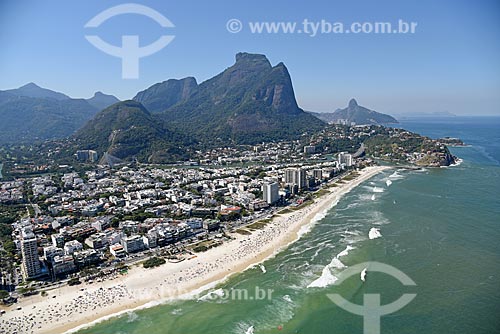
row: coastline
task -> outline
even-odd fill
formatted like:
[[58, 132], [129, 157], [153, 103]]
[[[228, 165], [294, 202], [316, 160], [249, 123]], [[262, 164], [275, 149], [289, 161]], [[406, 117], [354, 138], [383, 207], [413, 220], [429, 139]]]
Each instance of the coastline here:
[[218, 284], [233, 275], [244, 271], [274, 256], [310, 230], [312, 226], [346, 194], [363, 182], [383, 171], [392, 168], [387, 166], [376, 166], [363, 169], [356, 178], [334, 187], [328, 188], [329, 192], [318, 198], [304, 208], [275, 216], [271, 222], [259, 230], [253, 231], [251, 235], [241, 235], [236, 233], [232, 235], [235, 239], [202, 253], [198, 253], [196, 258], [173, 264], [169, 263], [153, 269], [145, 269], [141, 267], [132, 267], [128, 274], [113, 280], [108, 280], [98, 283], [67, 286], [49, 291], [47, 298], [40, 295], [23, 298], [15, 307], [22, 307], [22, 310], [8, 309], [7, 313], [0, 317], [0, 328], [6, 320], [17, 320], [23, 323], [22, 319], [34, 318], [37, 323], [25, 323], [24, 331], [17, 327], [11, 329], [23, 332], [50, 333], [72, 333], [100, 322], [138, 309], [151, 307], [176, 299], [190, 298]]

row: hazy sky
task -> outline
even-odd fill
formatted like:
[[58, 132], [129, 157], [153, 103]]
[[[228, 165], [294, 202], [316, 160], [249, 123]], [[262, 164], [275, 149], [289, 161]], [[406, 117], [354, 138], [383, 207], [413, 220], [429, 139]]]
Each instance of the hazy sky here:
[[[329, 111], [346, 106], [350, 97], [355, 97], [360, 104], [381, 112], [396, 114], [412, 112], [453, 112], [459, 114], [500, 114], [500, 1], [424, 0], [415, 1], [355, 0], [295, 1], [258, 0], [246, 1], [203, 1], [181, 0], [136, 1], [159, 11], [176, 26], [165, 30], [148, 17], [130, 14], [113, 17], [97, 28], [83, 28], [89, 20], [104, 9], [128, 2], [95, 0], [62, 0], [32, 1], [0, 0], [0, 89], [14, 88], [30, 82], [76, 97], [90, 97], [97, 90], [125, 99], [155, 83], [169, 79], [194, 76], [200, 83], [233, 64], [235, 54], [240, 51], [266, 54], [273, 65], [283, 60], [291, 74], [299, 105], [306, 110]], [[304, 34], [252, 34], [247, 23], [258, 21], [291, 21], [300, 23], [305, 19], [312, 21], [344, 22], [347, 27], [353, 22], [390, 22], [396, 25], [399, 19], [418, 23], [415, 34], [319, 34], [314, 37]], [[121, 60], [101, 52], [84, 39], [84, 35], [94, 34], [111, 44], [121, 45], [121, 35], [140, 35], [140, 46], [149, 44], [166, 33], [176, 37], [167, 47], [155, 54], [141, 59], [139, 80], [121, 79]], [[241, 33], [231, 33], [226, 30], [226, 22], [234, 17], [244, 23]]]

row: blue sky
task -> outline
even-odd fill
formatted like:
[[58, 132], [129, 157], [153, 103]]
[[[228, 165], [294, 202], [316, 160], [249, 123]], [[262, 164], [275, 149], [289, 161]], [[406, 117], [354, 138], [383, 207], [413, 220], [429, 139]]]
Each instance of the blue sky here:
[[[355, 97], [360, 104], [379, 111], [393, 114], [448, 111], [458, 114], [500, 114], [500, 2], [493, 0], [397, 1], [391, 0], [341, 1], [333, 0], [300, 2], [259, 0], [247, 1], [192, 1], [135, 1], [158, 10], [176, 26], [166, 30], [147, 17], [129, 14], [114, 17], [95, 29], [83, 28], [86, 22], [103, 10], [128, 1], [78, 0], [23, 1], [1, 0], [0, 5], [0, 89], [14, 88], [30, 82], [76, 97], [90, 97], [97, 90], [125, 99], [155, 83], [169, 79], [194, 76], [200, 83], [233, 64], [235, 54], [240, 51], [266, 54], [273, 65], [283, 60], [291, 74], [298, 102], [303, 109], [315, 111], [332, 111], [347, 104], [350, 98]], [[301, 21], [305, 20], [346, 23], [387, 21], [394, 23], [401, 19], [418, 23], [416, 33], [400, 35], [350, 34], [324, 34], [313, 37], [302, 34], [251, 34], [246, 24], [256, 21]], [[92, 32], [111, 44], [120, 45], [122, 35], [140, 35], [141, 46], [152, 42], [166, 32], [176, 36], [172, 43], [156, 54], [140, 59], [140, 79], [121, 79], [121, 60], [103, 53], [90, 44], [83, 36]], [[226, 31], [226, 22], [234, 17], [245, 25], [240, 33], [233, 34]]]

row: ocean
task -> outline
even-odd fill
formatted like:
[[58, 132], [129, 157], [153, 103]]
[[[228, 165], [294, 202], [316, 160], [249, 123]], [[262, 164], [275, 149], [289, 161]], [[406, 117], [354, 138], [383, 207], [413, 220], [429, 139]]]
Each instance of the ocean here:
[[[347, 334], [363, 333], [363, 316], [350, 313], [332, 302], [326, 294], [339, 294], [351, 302], [362, 306], [365, 294], [380, 294], [381, 304], [388, 304], [409, 292], [417, 296], [403, 308], [381, 317], [381, 333], [407, 334], [428, 333], [482, 334], [500, 333], [500, 171], [500, 117], [458, 117], [444, 119], [416, 119], [403, 122], [401, 127], [435, 138], [445, 136], [458, 137], [471, 146], [450, 148], [452, 152], [464, 161], [458, 166], [417, 171], [391, 170], [380, 174], [359, 186], [341, 199], [337, 206], [324, 214], [318, 222], [297, 241], [273, 258], [232, 278], [212, 289], [215, 293], [205, 298], [171, 302], [158, 306], [132, 312], [100, 323], [78, 333], [197, 334], [305, 333], [310, 334], [326, 333]], [[339, 284], [335, 281], [346, 269], [360, 263], [374, 261], [394, 266], [413, 280], [417, 286], [406, 286], [390, 275], [368, 270], [364, 283], [357, 274]], [[232, 291], [249, 291], [247, 298], [227, 298]], [[256, 287], [269, 293], [264, 299], [256, 292]], [[372, 240], [368, 233], [375, 227], [380, 234], [372, 233]]]

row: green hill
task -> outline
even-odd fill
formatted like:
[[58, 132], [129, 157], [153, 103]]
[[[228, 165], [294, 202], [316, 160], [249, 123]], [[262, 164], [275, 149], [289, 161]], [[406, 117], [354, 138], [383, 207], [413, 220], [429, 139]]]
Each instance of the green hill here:
[[23, 96], [17, 96], [4, 92], [0, 92], [0, 144], [5, 143], [17, 143], [30, 142], [40, 140], [64, 138], [71, 135], [97, 113], [98, 109], [92, 106], [85, 99], [64, 99], [60, 100], [51, 98], [39, 98]]
[[135, 157], [140, 161], [161, 162], [185, 159], [188, 155], [185, 149], [194, 143], [183, 135], [167, 129], [162, 121], [157, 121], [143, 105], [135, 101], [127, 100], [113, 105], [100, 112], [75, 134], [79, 149], [94, 149], [101, 155], [106, 152], [120, 159]]
[[40, 87], [32, 82], [19, 88], [0, 91], [0, 144], [7, 143], [27, 143], [49, 139], [61, 139], [71, 135], [89, 120], [100, 110], [119, 101], [113, 96], [97, 92], [91, 99], [73, 99], [64, 94]]

